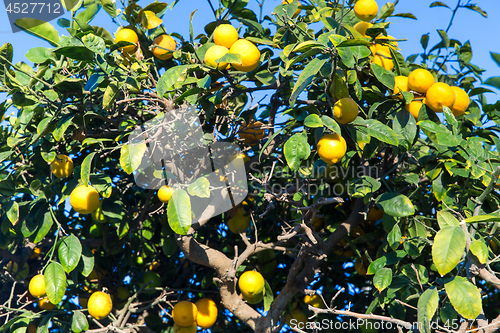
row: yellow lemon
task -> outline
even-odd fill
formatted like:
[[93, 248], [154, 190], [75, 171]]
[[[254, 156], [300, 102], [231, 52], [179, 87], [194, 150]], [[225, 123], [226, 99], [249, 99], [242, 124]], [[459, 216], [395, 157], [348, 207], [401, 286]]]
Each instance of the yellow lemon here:
[[115, 43], [117, 43], [121, 41], [125, 41], [136, 44], [137, 45], [131, 45], [125, 46], [119, 49], [123, 52], [130, 53], [135, 52], [135, 51], [137, 47], [138, 39], [136, 32], [131, 29], [127, 28], [123, 28], [116, 33]]
[[153, 51], [153, 55], [157, 58], [161, 60], [166, 60], [171, 58], [173, 54], [173, 52], [176, 48], [176, 42], [171, 36], [164, 34], [155, 38], [154, 42], [153, 43], [154, 48]]
[[288, 314], [285, 317], [286, 322], [288, 326], [293, 327], [304, 327], [308, 320], [304, 313], [299, 309], [301, 308], [295, 308]]
[[241, 58], [241, 64], [231, 64], [236, 70], [244, 72], [248, 72], [252, 71], [257, 68], [259, 63], [261, 54], [258, 48], [251, 42], [245, 39], [239, 39], [232, 45], [230, 49], [230, 53], [240, 54]]
[[158, 194], [157, 194], [160, 201], [164, 203], [168, 203], [174, 191], [172, 188], [167, 185], [163, 185], [158, 191]]
[[431, 108], [435, 112], [443, 112], [443, 107], [445, 106], [451, 109], [455, 101], [455, 93], [451, 87], [447, 84], [442, 82], [437, 82], [428, 89], [426, 93], [426, 100], [425, 104]]
[[354, 27], [363, 37], [367, 37], [366, 32], [366, 30], [373, 26], [374, 25], [368, 22], [360, 21], [362, 22], [358, 22]]
[[405, 105], [406, 110], [407, 110], [413, 115], [415, 119], [418, 119], [419, 112], [423, 104], [422, 101], [418, 100], [414, 100], [408, 104]]
[[408, 92], [408, 77], [404, 76], [396, 76], [395, 79], [395, 84], [394, 88], [393, 95], [396, 95], [397, 98], [402, 99], [403, 97], [401, 93], [404, 92]]
[[95, 211], [99, 206], [100, 202], [100, 198], [99, 194], [94, 187], [90, 186], [83, 185], [79, 185], [71, 192], [70, 199], [70, 203], [74, 210], [81, 214], [89, 214]]
[[374, 206], [369, 211], [367, 215], [367, 219], [368, 221], [373, 223], [383, 218], [384, 214], [384, 213], [383, 209], [379, 209], [378, 207]]
[[320, 139], [317, 145], [317, 150], [320, 157], [324, 162], [329, 163], [336, 163], [342, 159], [345, 154], [347, 150], [347, 145], [345, 139], [341, 136], [337, 134], [327, 134]]
[[95, 319], [100, 320], [106, 318], [110, 313], [112, 309], [112, 301], [110, 296], [106, 293], [99, 291], [93, 293], [90, 297], [88, 301], [88, 310], [89, 314], [93, 316]]
[[239, 277], [238, 285], [244, 297], [254, 297], [259, 294], [263, 292], [265, 285], [265, 281], [263, 277], [259, 272], [255, 271], [246, 271]]
[[52, 304], [48, 299], [48, 297], [43, 297], [45, 298], [40, 298], [37, 303], [38, 307], [41, 309], [46, 310], [50, 310], [54, 309], [56, 305]]
[[196, 305], [188, 301], [181, 301], [176, 304], [173, 309], [172, 315], [174, 322], [180, 326], [191, 326], [196, 320], [198, 312]]
[[308, 295], [304, 296], [304, 303], [305, 303], [314, 307], [317, 308], [325, 309], [326, 307], [320, 295], [314, 294], [316, 295]]
[[223, 46], [229, 49], [238, 39], [238, 33], [237, 31], [232, 25], [228, 24], [222, 24], [218, 26], [217, 27], [213, 33], [213, 38], [216, 45]]
[[358, 0], [355, 5], [354, 8], [354, 12], [357, 18], [362, 21], [370, 21], [376, 17], [378, 13], [378, 6], [375, 0]]
[[358, 112], [359, 107], [353, 99], [347, 97], [338, 100], [334, 106], [334, 117], [336, 121], [342, 124], [347, 124], [353, 121], [357, 118]]
[[458, 87], [454, 86], [450, 88], [454, 91], [455, 97], [455, 101], [451, 109], [453, 113], [455, 116], [459, 116], [463, 114], [468, 107], [470, 102], [470, 99], [467, 93], [462, 89]]
[[228, 63], [226, 62], [221, 62], [217, 63], [216, 60], [220, 59], [222, 57], [227, 53], [229, 52], [229, 49], [224, 46], [216, 45], [215, 45], [211, 47], [206, 51], [204, 59], [205, 63], [209, 66], [217, 69], [222, 70], [226, 69], [228, 67]]
[[[282, 4], [290, 4], [295, 1], [297, 1], [299, 7], [301, 4], [299, 0], [282, 0]], [[301, 10], [302, 9], [298, 8], [297, 9], [294, 13], [292, 17], [293, 18], [297, 17], [300, 14]]]
[[181, 326], [176, 323], [174, 323], [173, 332], [176, 333], [196, 333], [197, 331], [197, 324], [195, 323], [191, 324], [193, 325], [185, 326]]
[[196, 320], [197, 325], [204, 329], [207, 329], [213, 326], [217, 319], [218, 311], [216, 304], [213, 300], [206, 298], [198, 300], [195, 304], [197, 308], [198, 312]]
[[373, 63], [377, 64], [377, 65], [381, 66], [387, 70], [392, 71], [394, 67], [394, 64], [391, 57], [390, 53], [386, 51], [379, 49], [377, 49], [376, 54], [373, 58]]
[[228, 227], [230, 231], [236, 234], [239, 234], [239, 232], [243, 232], [247, 230], [249, 228], [250, 224], [250, 217], [246, 212], [246, 211], [240, 208], [238, 208], [234, 216], [229, 219], [227, 223]]
[[73, 163], [72, 159], [68, 157], [69, 156], [62, 154], [60, 154], [56, 156], [55, 160], [51, 163], [50, 168], [52, 172], [56, 177], [61, 178], [66, 178], [70, 176], [72, 174], [73, 170]]
[[433, 75], [429, 71], [425, 69], [416, 69], [409, 74], [408, 79], [408, 87], [410, 90], [418, 92], [424, 95], [427, 91], [435, 82]]
[[46, 293], [45, 286], [45, 282], [43, 274], [38, 274], [33, 277], [30, 281], [29, 286], [29, 291], [32, 296], [36, 298], [43, 297]]

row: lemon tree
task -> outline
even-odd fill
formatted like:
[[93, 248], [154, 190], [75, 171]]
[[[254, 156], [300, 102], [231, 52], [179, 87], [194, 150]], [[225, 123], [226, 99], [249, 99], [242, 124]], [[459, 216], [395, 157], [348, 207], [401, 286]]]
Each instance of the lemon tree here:
[[[405, 40], [403, 31], [393, 31], [392, 22], [416, 18], [399, 10], [397, 1], [352, 0], [340, 1], [266, 1], [226, 0], [206, 2], [210, 13], [197, 11], [200, 2], [186, 2], [193, 12], [184, 12], [180, 3], [93, 0], [77, 2], [70, 15], [50, 24], [23, 17], [15, 24], [44, 42], [20, 57], [8, 41], [0, 46], [0, 110], [0, 332], [101, 332], [109, 328], [116, 331], [195, 332], [200, 328], [220, 332], [256, 332], [299, 331], [308, 321], [337, 323], [366, 318], [362, 331], [379, 322], [410, 325], [417, 321], [421, 332], [455, 332], [462, 326], [498, 329], [499, 274], [500, 168], [500, 104], [491, 92], [500, 88], [500, 77], [484, 77], [484, 70], [475, 61], [471, 44], [449, 28], [454, 24], [467, 24], [466, 15], [488, 15], [470, 1], [434, 2], [427, 11], [443, 20], [434, 7], [450, 11], [451, 20], [430, 36], [424, 26], [421, 41]], [[211, 159], [209, 172], [196, 165], [183, 174], [189, 151], [203, 148]], [[189, 108], [199, 118], [188, 126], [166, 116]], [[159, 141], [149, 134], [157, 128], [177, 134], [173, 140]], [[412, 55], [401, 53], [403, 43], [420, 43], [423, 51]], [[226, 188], [227, 205], [214, 204], [215, 194]], [[172, 23], [174, 18], [189, 28], [183, 36]], [[229, 169], [244, 169], [242, 180], [233, 178]], [[214, 152], [222, 146], [233, 150], [217, 159]], [[200, 208], [212, 218], [193, 220]], [[491, 52], [492, 60], [500, 66], [500, 54]], [[143, 129], [143, 142], [132, 134]], [[236, 201], [241, 189], [247, 197]]]

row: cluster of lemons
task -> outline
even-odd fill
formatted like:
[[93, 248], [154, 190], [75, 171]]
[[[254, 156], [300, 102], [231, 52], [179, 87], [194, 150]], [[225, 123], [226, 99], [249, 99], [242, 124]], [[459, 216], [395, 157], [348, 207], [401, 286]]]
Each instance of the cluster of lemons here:
[[[211, 46], [205, 53], [204, 61], [210, 67], [221, 70], [227, 69], [231, 66], [238, 71], [246, 72], [250, 72], [257, 68], [261, 55], [259, 49], [250, 41], [244, 38], [240, 39], [239, 38], [237, 30], [230, 24], [221, 24], [213, 31], [213, 39], [216, 45]], [[218, 60], [228, 53], [239, 54], [241, 58], [241, 64], [222, 62], [217, 63]]]
[[217, 319], [218, 311], [217, 307], [214, 301], [208, 298], [203, 298], [194, 303], [187, 301], [179, 301], [174, 307], [172, 313], [172, 317], [174, 321], [174, 333], [193, 333], [197, 331], [197, 325], [203, 329], [207, 329], [213, 326]]

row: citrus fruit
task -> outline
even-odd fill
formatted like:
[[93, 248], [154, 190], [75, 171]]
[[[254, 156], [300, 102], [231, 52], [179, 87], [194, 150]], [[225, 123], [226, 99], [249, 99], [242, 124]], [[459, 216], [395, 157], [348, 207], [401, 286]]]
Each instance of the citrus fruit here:
[[404, 76], [396, 76], [395, 79], [395, 84], [394, 88], [393, 95], [396, 95], [397, 98], [401, 99], [403, 98], [402, 93], [403, 92], [408, 92], [408, 77]]
[[358, 112], [358, 106], [354, 100], [348, 97], [337, 100], [334, 106], [334, 117], [336, 121], [342, 124], [347, 124], [353, 121], [357, 118]]
[[316, 216], [311, 222], [312, 226], [313, 226], [315, 231], [319, 231], [323, 227], [324, 221], [323, 217], [319, 216]]
[[214, 325], [217, 319], [218, 311], [216, 304], [213, 300], [206, 298], [198, 300], [195, 304], [197, 308], [198, 312], [196, 320], [197, 325], [203, 329], [207, 329]]
[[432, 85], [426, 92], [426, 100], [425, 104], [431, 108], [435, 112], [443, 112], [443, 105], [451, 109], [455, 101], [455, 93], [451, 87], [447, 84], [442, 82], [437, 82]]
[[[297, 9], [294, 13], [292, 17], [293, 18], [297, 17], [300, 14], [301, 10], [302, 9], [298, 8]], [[282, 0], [282, 4], [290, 4], [294, 2], [295, 0], [286, 0]], [[296, 0], [297, 1], [299, 7], [301, 4], [299, 0]]]
[[245, 126], [241, 127], [238, 133], [240, 138], [243, 139], [245, 144], [249, 144], [258, 142], [258, 141], [263, 139], [265, 135], [265, 130], [266, 129], [262, 128], [263, 124], [262, 122], [256, 121], [252, 122]]
[[227, 223], [228, 227], [230, 231], [236, 234], [238, 234], [245, 231], [249, 228], [250, 224], [250, 217], [246, 212], [246, 211], [240, 208], [238, 208], [234, 216], [229, 219]]
[[230, 51], [227, 47], [218, 45], [215, 45], [211, 47], [206, 51], [204, 59], [205, 63], [211, 67], [221, 70], [223, 70], [227, 68], [229, 63], [225, 62], [221, 62], [217, 63], [216, 60], [220, 59], [222, 57], [227, 53]]
[[409, 74], [408, 79], [408, 87], [410, 90], [418, 92], [422, 94], [425, 94], [429, 88], [433, 85], [435, 81], [433, 76], [428, 70], [424, 69], [416, 69]]
[[286, 322], [288, 326], [293, 327], [304, 327], [305, 323], [307, 323], [308, 320], [305, 314], [299, 309], [301, 308], [296, 308], [292, 310], [291, 311], [289, 315], [288, 313], [285, 317]]
[[244, 72], [249, 72], [254, 70], [258, 66], [260, 59], [261, 54], [258, 48], [251, 42], [245, 39], [238, 39], [230, 48], [230, 53], [240, 54], [241, 58], [241, 64], [234, 63], [230, 65], [236, 69], [236, 70]]
[[375, 0], [358, 0], [354, 6], [354, 12], [357, 18], [362, 21], [370, 21], [376, 17], [378, 13], [378, 6]]
[[250, 304], [256, 304], [260, 303], [263, 300], [264, 296], [264, 291], [262, 291], [262, 292], [254, 296], [250, 296], [242, 294], [243, 297], [246, 302]]
[[91, 225], [89, 229], [89, 233], [92, 238], [101, 238], [103, 234], [103, 228], [101, 223], [96, 223], [92, 225]]
[[406, 110], [407, 110], [413, 115], [415, 119], [418, 119], [419, 111], [423, 104], [422, 101], [418, 100], [414, 100], [408, 104], [405, 105]]
[[237, 31], [232, 25], [228, 24], [222, 24], [218, 26], [217, 27], [213, 33], [213, 38], [216, 45], [223, 46], [229, 49], [238, 39], [238, 33]]
[[176, 333], [196, 333], [197, 331], [197, 324], [195, 323], [189, 326], [181, 326], [176, 323], [174, 323], [173, 332]]
[[90, 297], [88, 301], [88, 310], [89, 314], [93, 316], [95, 319], [100, 320], [106, 318], [110, 313], [112, 309], [112, 301], [110, 296], [106, 293], [99, 291], [93, 293]]
[[172, 315], [174, 322], [180, 326], [191, 326], [196, 320], [198, 312], [196, 305], [191, 302], [187, 301], [180, 301], [173, 307]]
[[30, 259], [36, 259], [40, 256], [41, 252], [41, 248], [37, 246], [35, 247], [34, 247], [33, 251], [30, 257]]
[[148, 294], [152, 294], [156, 292], [158, 290], [154, 289], [161, 286], [161, 278], [159, 274], [155, 272], [151, 271], [146, 271], [143, 276], [143, 282], [141, 285], [141, 287], [146, 284], [149, 283], [149, 285], [145, 288], [144, 292]]
[[28, 277], [29, 273], [29, 267], [27, 263], [24, 263], [24, 264], [20, 270], [16, 262], [9, 261], [5, 266], [4, 268], [11, 273], [11, 274], [16, 280], [20, 278], [25, 279]]
[[384, 210], [374, 206], [369, 211], [367, 215], [367, 220], [370, 222], [375, 222], [383, 218], [384, 214]]
[[173, 50], [177, 49], [176, 48], [176, 43], [172, 37], [168, 35], [164, 34], [155, 38], [153, 42], [154, 49], [153, 50], [153, 55], [157, 58], [161, 60], [166, 60], [171, 58], [173, 54]]
[[103, 212], [102, 207], [102, 205], [100, 204], [95, 211], [94, 210], [91, 214], [93, 221], [100, 223], [106, 223], [107, 221], [107, 219]]
[[398, 46], [397, 42], [394, 37], [390, 36], [387, 36], [381, 35], [375, 38], [378, 39], [383, 39], [385, 40], [381, 43], [376, 43], [370, 47], [370, 51], [371, 50], [373, 55], [375, 55], [377, 51], [384, 51], [389, 54], [390, 54], [390, 49], [388, 48], [392, 48], [394, 50], [398, 50], [397, 46]]
[[164, 203], [168, 203], [174, 191], [172, 188], [167, 185], [164, 185], [158, 190], [158, 194], [157, 194], [160, 201]]
[[40, 298], [37, 303], [38, 307], [39, 307], [44, 310], [50, 310], [54, 309], [56, 305], [52, 304], [49, 300], [48, 297], [42, 297], [44, 298]]
[[135, 51], [137, 47], [138, 39], [136, 32], [131, 29], [127, 28], [123, 28], [116, 33], [115, 42], [116, 43], [120, 42], [121, 41], [125, 41], [136, 44], [137, 45], [130, 45], [119, 48], [122, 52], [131, 53]]
[[354, 267], [356, 271], [359, 275], [366, 275], [367, 272], [365, 264], [364, 265], [365, 258], [362, 260], [358, 258], [357, 258], [355, 262]]
[[265, 281], [263, 277], [259, 272], [253, 271], [246, 271], [239, 277], [238, 285], [244, 297], [254, 297], [259, 294], [263, 292], [265, 285]]
[[455, 94], [455, 101], [451, 109], [453, 113], [455, 116], [459, 116], [463, 114], [468, 107], [470, 102], [470, 100], [468, 94], [462, 89], [458, 87], [454, 86], [451, 87]]
[[149, 266], [149, 270], [154, 270], [158, 268], [159, 266], [160, 268], [161, 263], [158, 261], [153, 261]]
[[317, 150], [320, 157], [324, 162], [329, 163], [336, 163], [342, 159], [345, 154], [347, 150], [347, 145], [345, 139], [341, 136], [337, 134], [327, 134], [320, 139], [317, 145]]
[[304, 296], [304, 303], [305, 303], [314, 307], [317, 308], [325, 309], [326, 307], [320, 295], [314, 294], [316, 295], [308, 295]]
[[271, 249], [266, 249], [268, 250], [261, 251], [257, 253], [258, 262], [259, 270], [264, 274], [269, 274], [273, 272], [277, 267], [278, 263], [276, 259], [276, 255], [275, 251]]
[[376, 54], [373, 58], [373, 63], [377, 64], [377, 65], [381, 66], [387, 70], [391, 72], [394, 67], [394, 64], [391, 57], [390, 53], [384, 50], [378, 49], [377, 48]]
[[58, 154], [50, 166], [51, 171], [56, 177], [61, 178], [66, 178], [70, 176], [72, 174], [73, 170], [73, 163], [72, 159], [68, 157], [69, 156], [62, 154]]
[[367, 37], [366, 32], [366, 30], [373, 26], [374, 25], [368, 22], [360, 21], [362, 22], [358, 22], [354, 27], [363, 37]]
[[28, 325], [27, 332], [30, 333], [36, 333], [37, 331], [37, 326], [36, 328], [35, 324], [31, 323]]
[[87, 214], [91, 213], [96, 210], [99, 206], [100, 202], [100, 198], [99, 194], [94, 187], [90, 186], [83, 185], [79, 185], [71, 192], [70, 199], [70, 203], [74, 210], [80, 214]]
[[43, 274], [40, 274], [36, 275], [30, 280], [29, 285], [29, 291], [32, 296], [36, 298], [42, 297], [46, 294], [45, 285], [44, 275]]

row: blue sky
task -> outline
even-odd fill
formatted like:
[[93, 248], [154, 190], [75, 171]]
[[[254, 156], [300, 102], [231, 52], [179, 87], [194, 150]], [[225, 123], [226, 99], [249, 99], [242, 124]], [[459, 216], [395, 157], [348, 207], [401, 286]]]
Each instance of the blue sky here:
[[[500, 53], [500, 38], [497, 32], [497, 26], [500, 19], [500, 7], [497, 0], [476, 0], [477, 4], [489, 14], [487, 19], [472, 11], [465, 9], [459, 11], [449, 32], [449, 37], [463, 42], [470, 40], [473, 51], [472, 63], [487, 70], [483, 78], [500, 75], [500, 69], [492, 60], [489, 53], [491, 51]], [[452, 11], [441, 7], [429, 8], [432, 0], [401, 0], [396, 8], [396, 13], [411, 12], [419, 19], [415, 20], [394, 17], [389, 20], [393, 23], [388, 32], [397, 39], [407, 39], [408, 41], [399, 43], [402, 52], [405, 57], [415, 53], [421, 52], [420, 40], [421, 34], [430, 33], [429, 47], [441, 41], [435, 29], [446, 29]], [[172, 11], [166, 13], [163, 19], [165, 27], [168, 33], [177, 32], [185, 36], [189, 34], [189, 15], [193, 10], [198, 9], [194, 17], [194, 34], [204, 33], [203, 27], [214, 19], [207, 0], [181, 0]], [[15, 62], [26, 60], [25, 55], [30, 48], [37, 46], [51, 46], [44, 41], [23, 32], [11, 33], [6, 12], [0, 10], [0, 43], [11, 42], [14, 47], [14, 58]], [[91, 24], [105, 27], [109, 32], [114, 33], [117, 27], [110, 19], [105, 11], [101, 10]], [[279, 0], [265, 0], [263, 12], [269, 14], [280, 2]], [[257, 11], [258, 7], [257, 0], [249, 0], [248, 7]], [[61, 34], [67, 34], [66, 30], [57, 26], [56, 20], [51, 22]], [[442, 0], [453, 8], [458, 0]], [[139, 1], [138, 4], [144, 7], [153, 1]], [[386, 1], [377, 0], [380, 9]], [[494, 94], [489, 94], [488, 99], [493, 100], [497, 98]], [[217, 7], [218, 0], [211, 0]], [[6, 95], [0, 95], [0, 101]], [[69, 18], [69, 13], [63, 17]], [[462, 0], [463, 4], [467, 0]]]

